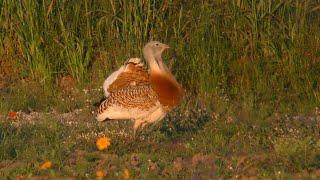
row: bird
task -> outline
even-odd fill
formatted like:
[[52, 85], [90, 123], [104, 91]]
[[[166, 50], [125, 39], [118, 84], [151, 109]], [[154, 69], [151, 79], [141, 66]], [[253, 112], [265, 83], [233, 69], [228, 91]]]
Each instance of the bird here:
[[149, 68], [146, 67], [140, 58], [129, 58], [118, 70], [113, 72], [105, 81], [103, 85], [103, 88], [106, 99], [102, 101], [97, 111], [96, 118], [99, 121], [130, 119], [134, 121], [133, 128], [135, 136], [136, 132], [141, 130], [148, 124], [156, 123], [163, 119], [168, 113], [181, 103], [185, 92], [169, 69], [162, 60], [162, 53], [171, 47], [157, 41], [152, 41], [143, 46], [143, 54], [144, 58], [147, 63]]

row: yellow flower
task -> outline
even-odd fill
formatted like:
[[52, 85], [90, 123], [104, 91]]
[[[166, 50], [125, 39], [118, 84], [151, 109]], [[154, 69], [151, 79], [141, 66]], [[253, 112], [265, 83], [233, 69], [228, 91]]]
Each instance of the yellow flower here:
[[128, 169], [126, 169], [128, 168], [124, 169], [123, 174], [123, 178], [125, 179], [129, 179], [130, 177], [130, 173]]
[[42, 170], [46, 170], [52, 167], [52, 162], [50, 161], [46, 161], [44, 162], [40, 165], [40, 169]]
[[11, 111], [13, 112], [9, 112], [8, 115], [8, 117], [12, 120], [18, 119], [17, 118], [17, 112]]
[[25, 180], [25, 177], [22, 175], [21, 175], [16, 179], [19, 180]]
[[108, 148], [111, 144], [111, 142], [110, 138], [104, 137], [99, 138], [96, 142], [96, 145], [99, 150], [103, 150]]
[[106, 174], [103, 170], [100, 170], [96, 171], [96, 173], [97, 179], [101, 180], [102, 179], [106, 176]]

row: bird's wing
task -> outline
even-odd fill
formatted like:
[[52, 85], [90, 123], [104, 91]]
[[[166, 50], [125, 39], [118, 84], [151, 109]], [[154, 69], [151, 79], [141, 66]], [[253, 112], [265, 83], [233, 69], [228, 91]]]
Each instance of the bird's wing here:
[[106, 97], [107, 97], [111, 94], [109, 93], [116, 91], [120, 89], [126, 88], [130, 86], [138, 86], [150, 84], [149, 77], [149, 75], [141, 59], [137, 58], [131, 58], [122, 66], [116, 71], [111, 74], [105, 81], [103, 87]]
[[158, 97], [154, 90], [152, 89], [149, 77], [149, 74], [141, 60], [137, 58], [132, 58], [127, 61], [120, 69], [109, 76], [104, 84], [104, 89], [107, 94], [106, 100], [101, 103], [97, 113], [97, 118], [100, 122], [106, 119], [136, 119], [140, 117], [144, 117], [151, 112], [155, 110], [159, 106]]
[[106, 119], [137, 119], [145, 117], [151, 112], [160, 106], [159, 105], [158, 98], [156, 94], [150, 85], [139, 85], [137, 86], [128, 86], [125, 88], [119, 89], [110, 93], [106, 100], [101, 103], [97, 113], [97, 120], [102, 121]]

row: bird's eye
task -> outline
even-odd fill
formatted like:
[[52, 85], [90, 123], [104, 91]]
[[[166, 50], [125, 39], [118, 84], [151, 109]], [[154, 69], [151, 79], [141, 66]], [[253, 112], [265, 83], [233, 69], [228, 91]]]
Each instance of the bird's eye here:
[[154, 45], [159, 46], [159, 44], [157, 43]]

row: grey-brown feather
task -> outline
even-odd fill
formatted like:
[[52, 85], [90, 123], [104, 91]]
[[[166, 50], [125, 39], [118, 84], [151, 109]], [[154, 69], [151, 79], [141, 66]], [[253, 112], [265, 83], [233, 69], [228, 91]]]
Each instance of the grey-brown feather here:
[[150, 85], [144, 85], [140, 86], [130, 86], [125, 88], [119, 89], [110, 93], [110, 95], [106, 100], [102, 102], [99, 108], [98, 113], [99, 114], [103, 113], [107, 108], [113, 105], [117, 105], [117, 106], [129, 109], [134, 108], [138, 108], [142, 110], [146, 110], [155, 106], [158, 99], [157, 94], [155, 93]]

